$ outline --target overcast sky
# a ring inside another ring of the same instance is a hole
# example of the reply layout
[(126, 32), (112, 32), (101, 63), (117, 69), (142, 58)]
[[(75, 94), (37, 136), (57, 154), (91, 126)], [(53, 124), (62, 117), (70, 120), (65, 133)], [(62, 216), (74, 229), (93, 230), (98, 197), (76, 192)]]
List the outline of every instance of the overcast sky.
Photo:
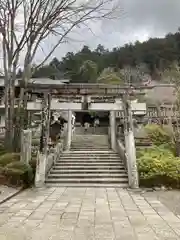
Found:
[[(122, 13), (118, 15), (120, 15), (118, 20), (109, 21), (105, 21), (97, 23), (92, 23), (90, 27), (91, 27), (92, 32), (85, 29), (79, 29), (76, 33), (72, 32), (71, 37), (75, 40), (60, 46), (53, 55), (52, 57), (56, 57), (59, 59), (65, 55), (69, 51), (77, 52), (84, 45), (88, 45), (92, 49), (96, 47), (99, 43), (110, 49), (124, 45), (126, 43), (133, 42), (137, 40), (142, 41), (146, 40), (150, 37), (161, 37), (170, 32), (175, 32), (180, 26), (180, 0), (119, 0), (121, 3)], [(36, 60), (38, 61), (42, 56), (42, 54), (47, 54), (42, 52), (37, 54)], [(48, 42), (48, 45), (46, 42), (46, 50), (51, 47), (52, 43)]]

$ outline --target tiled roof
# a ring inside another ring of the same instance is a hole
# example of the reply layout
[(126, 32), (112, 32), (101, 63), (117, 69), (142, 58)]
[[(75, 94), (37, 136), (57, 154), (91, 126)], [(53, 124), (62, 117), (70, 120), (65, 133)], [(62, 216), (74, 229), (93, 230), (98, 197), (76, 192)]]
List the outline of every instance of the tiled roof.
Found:
[(164, 84), (162, 85), (157, 85), (153, 87), (155, 88), (149, 89), (146, 91), (146, 96), (150, 101), (152, 98), (152, 102), (170, 103), (174, 102), (176, 97), (175, 94), (175, 90), (173, 86), (173, 85), (168, 84)]
[[(50, 84), (48, 85), (54, 84), (61, 85), (65, 83), (68, 83), (69, 81), (68, 79), (54, 80), (53, 80), (49, 78), (33, 78), (29, 80), (29, 83), (38, 84), (43, 84), (41, 85), (45, 84), (47, 85)], [(0, 86), (4, 86), (4, 79), (0, 79)], [(22, 80), (19, 79), (17, 79), (15, 83), (16, 86), (20, 83), (18, 82)]]

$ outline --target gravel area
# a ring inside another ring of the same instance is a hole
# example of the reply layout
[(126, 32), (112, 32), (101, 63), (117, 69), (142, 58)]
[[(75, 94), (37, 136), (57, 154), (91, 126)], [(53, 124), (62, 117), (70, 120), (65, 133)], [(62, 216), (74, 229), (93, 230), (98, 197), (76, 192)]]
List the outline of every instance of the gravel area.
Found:
[(180, 216), (180, 191), (176, 190), (166, 191), (161, 191), (163, 190), (159, 191), (146, 192), (142, 194), (145, 197), (151, 197), (156, 198), (168, 208), (175, 214)]

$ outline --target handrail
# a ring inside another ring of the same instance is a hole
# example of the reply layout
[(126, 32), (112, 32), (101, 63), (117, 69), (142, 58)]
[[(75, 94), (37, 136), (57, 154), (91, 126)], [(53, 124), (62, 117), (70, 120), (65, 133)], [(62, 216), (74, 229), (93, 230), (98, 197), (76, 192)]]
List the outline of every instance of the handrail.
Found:
[(45, 177), (46, 175), (47, 177), (47, 173), (48, 174), (50, 170), (58, 159), (60, 158), (61, 154), (63, 151), (63, 143), (61, 142), (62, 143), (57, 143), (57, 144), (53, 150), (53, 152), (51, 151), (48, 155), (46, 161)]
[(116, 143), (116, 147), (117, 151), (119, 154), (119, 155), (123, 161), (125, 167), (128, 172), (128, 159), (127, 155), (126, 150), (120, 139), (117, 139)]
[(58, 142), (54, 148), (49, 150), (47, 154), (48, 155), (43, 154), (38, 152), (37, 157), (36, 167), (35, 186), (37, 187), (41, 187), (44, 185), (46, 177), (52, 167), (55, 163), (60, 157), (64, 149), (64, 145), (66, 144), (66, 138), (67, 132), (65, 127), (65, 132), (64, 130), (61, 136), (61, 142)]

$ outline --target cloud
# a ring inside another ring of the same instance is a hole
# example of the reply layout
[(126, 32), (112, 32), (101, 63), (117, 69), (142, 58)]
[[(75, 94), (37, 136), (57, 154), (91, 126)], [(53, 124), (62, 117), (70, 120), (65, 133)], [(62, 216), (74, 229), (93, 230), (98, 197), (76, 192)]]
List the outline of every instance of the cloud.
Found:
[[(121, 9), (118, 19), (110, 20), (106, 20), (99, 22), (91, 22), (90, 26), (91, 32), (88, 28), (78, 29), (70, 34), (69, 36), (71, 40), (67, 43), (61, 45), (53, 55), (52, 57), (56, 57), (60, 59), (63, 56), (69, 51), (77, 52), (83, 45), (87, 45), (91, 48), (95, 48), (99, 43), (110, 49), (114, 47), (121, 46), (129, 42), (133, 42), (137, 40), (141, 41), (145, 41), (150, 37), (162, 37), (166, 34), (170, 32), (176, 32), (180, 24), (180, 0), (153, 0), (149, 1), (145, 0), (119, 0)], [(42, 53), (39, 52), (37, 55), (40, 60), (43, 53)], [(48, 51), (48, 47), (45, 49)]]

